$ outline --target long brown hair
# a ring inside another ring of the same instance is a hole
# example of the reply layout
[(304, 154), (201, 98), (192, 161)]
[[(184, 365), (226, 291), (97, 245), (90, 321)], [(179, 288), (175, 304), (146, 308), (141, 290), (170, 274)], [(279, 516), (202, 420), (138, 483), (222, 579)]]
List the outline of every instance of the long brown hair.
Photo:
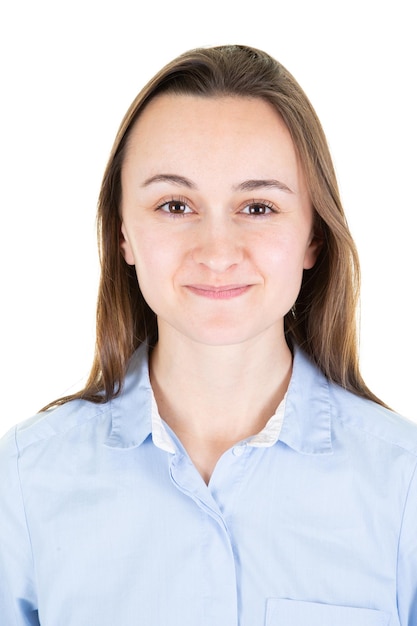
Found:
[(383, 404), (366, 386), (360, 374), (359, 368), (356, 313), (359, 293), (359, 266), (356, 248), (348, 228), (340, 199), (335, 173), (324, 132), (313, 108), (305, 94), (293, 77), (283, 66), (263, 51), (245, 46), (232, 45), (196, 49), (185, 53), (166, 65), (141, 91), (128, 109), (117, 134), (104, 175), (98, 203), (98, 231), (101, 267), (101, 275), (98, 298), (96, 350), (90, 376), (83, 390), (51, 404), (61, 404), (75, 398), (82, 398), (97, 403), (105, 402), (120, 393), (130, 357), (139, 345), (145, 341), (152, 345), (157, 341), (157, 318), (143, 298), (134, 269), (125, 262), (120, 248), (121, 226), (120, 212), (121, 188), (121, 172), (127, 143), (132, 127), (149, 101), (160, 93), (199, 95), (205, 97), (229, 95), (264, 99), (274, 106), (289, 129), (303, 169), (316, 217), (317, 229), (323, 239), (322, 249), (314, 267), (304, 273), (301, 289), (295, 305), (285, 318), (285, 328), (288, 341), (300, 345), (312, 358), (328, 378), (359, 395)]

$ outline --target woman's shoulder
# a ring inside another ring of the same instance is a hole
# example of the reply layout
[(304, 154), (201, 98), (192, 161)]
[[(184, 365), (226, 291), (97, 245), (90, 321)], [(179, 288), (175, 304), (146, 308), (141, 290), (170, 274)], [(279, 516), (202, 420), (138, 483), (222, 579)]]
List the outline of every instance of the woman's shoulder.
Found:
[(311, 422), (320, 418), (322, 426), (331, 429), (338, 429), (338, 434), (343, 438), (342, 427), (347, 434), (347, 429), (355, 435), (352, 444), (362, 449), (362, 444), (372, 441), (384, 443), (388, 446), (394, 446), (401, 448), (417, 458), (417, 422), (401, 415), (371, 400), (354, 393), (344, 388), (335, 382), (329, 380), (309, 355), (300, 348), (295, 346), (295, 354), (293, 375), (289, 389), (290, 403)]
[(343, 388), (336, 384), (330, 383), (330, 388), (335, 414), (334, 418), (346, 427), (357, 431), (357, 433), (369, 436), (387, 444), (399, 447), (417, 457), (417, 422), (371, 400), (359, 396)]
[(22, 450), (38, 442), (45, 441), (57, 436), (64, 437), (77, 429), (88, 427), (93, 429), (104, 420), (111, 421), (115, 414), (124, 413), (127, 420), (134, 407), (143, 408), (144, 399), (148, 400), (150, 388), (148, 369), (147, 350), (147, 345), (143, 344), (132, 355), (124, 381), (119, 394), (105, 402), (94, 402), (80, 398), (75, 398), (54, 406), (48, 410), (40, 412), (29, 418), (17, 423), (3, 438), (12, 439), (16, 441), (18, 449)]
[(50, 409), (49, 410), (40, 412), (27, 419), (20, 421), (3, 436), (0, 441), (0, 455), (1, 453), (1, 448), (12, 444), (20, 453), (28, 447), (48, 441), (55, 437), (64, 436), (78, 427), (88, 424), (93, 424), (109, 411), (109, 403), (103, 404), (96, 404), (83, 400), (76, 399)]

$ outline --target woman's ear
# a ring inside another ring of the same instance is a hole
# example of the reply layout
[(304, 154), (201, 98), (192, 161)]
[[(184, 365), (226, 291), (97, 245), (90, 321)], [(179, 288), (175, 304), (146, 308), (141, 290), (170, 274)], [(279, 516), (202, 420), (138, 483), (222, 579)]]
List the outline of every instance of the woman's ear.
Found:
[(135, 265), (135, 261), (133, 252), (127, 235), (126, 228), (124, 222), (122, 222), (120, 232), (120, 244), (121, 250), (125, 260), (128, 265)]
[(321, 250), (323, 246), (324, 240), (323, 233), (320, 227), (315, 228), (305, 253), (303, 269), (307, 270), (313, 268), (316, 262)]

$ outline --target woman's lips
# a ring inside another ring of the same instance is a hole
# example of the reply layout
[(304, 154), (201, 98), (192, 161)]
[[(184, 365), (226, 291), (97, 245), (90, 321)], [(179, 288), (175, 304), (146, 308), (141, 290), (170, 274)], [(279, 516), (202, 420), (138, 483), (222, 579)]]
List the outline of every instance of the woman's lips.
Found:
[(246, 284), (217, 286), (205, 285), (186, 285), (187, 289), (196, 295), (210, 299), (223, 300), (234, 298), (242, 295), (250, 289), (251, 285)]

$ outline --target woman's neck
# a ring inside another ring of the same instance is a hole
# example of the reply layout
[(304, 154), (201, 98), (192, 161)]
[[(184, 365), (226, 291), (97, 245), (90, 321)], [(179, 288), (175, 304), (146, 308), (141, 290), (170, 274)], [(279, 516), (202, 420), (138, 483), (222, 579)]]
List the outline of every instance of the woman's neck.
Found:
[(260, 431), (275, 411), (285, 394), (289, 383), (292, 367), (292, 356), (284, 337), (276, 334), (276, 337), (259, 337), (249, 342), (231, 346), (208, 346), (179, 338), (173, 341), (161, 339), (151, 355), (150, 366), (151, 381), (160, 414), (180, 439), (197, 466), (203, 462), (203, 457), (211, 459), (205, 466), (205, 480), (210, 473), (209, 469), (224, 451), (239, 441)]

